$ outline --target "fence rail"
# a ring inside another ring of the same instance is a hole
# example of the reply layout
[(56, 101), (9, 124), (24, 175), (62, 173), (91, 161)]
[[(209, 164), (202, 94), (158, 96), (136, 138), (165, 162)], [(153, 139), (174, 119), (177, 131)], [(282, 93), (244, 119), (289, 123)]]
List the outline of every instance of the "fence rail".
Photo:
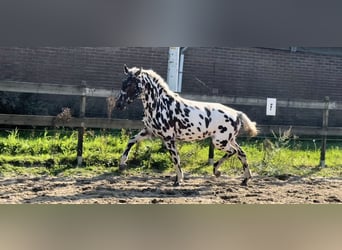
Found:
[[(67, 95), (97, 97), (103, 97), (116, 96), (119, 94), (119, 90), (104, 88), (90, 88), (86, 86), (85, 82), (80, 84), (79, 86), (75, 85), (69, 85), (45, 83), (20, 82), (16, 81), (0, 81), (0, 91), (4, 91), (24, 93), (46, 94)], [(209, 102), (216, 102), (224, 104), (231, 104), (251, 106), (266, 106), (266, 99), (264, 98), (229, 97), (225, 96), (185, 94), (182, 94), (182, 97), (193, 100)], [(320, 101), (314, 100), (277, 100), (277, 107), (292, 108), (317, 109), (342, 110), (342, 102), (329, 101), (328, 104), (325, 100)]]
[[(87, 117), (83, 118), (72, 117), (69, 121), (61, 121), (57, 120), (55, 116), (44, 116), (26, 115), (4, 114), (0, 114), (0, 125), (36, 126), (77, 128), (79, 127), (89, 128), (112, 129), (119, 129), (123, 128), (128, 129), (139, 129), (143, 128), (143, 123), (139, 120), (116, 119), (100, 118), (91, 118)], [(342, 127), (330, 127), (325, 130), (322, 129), (322, 127), (296, 126), (278, 125), (257, 125), (261, 135), (267, 135), (273, 132), (284, 131), (291, 127), (292, 133), (296, 135), (331, 136), (342, 136)]]
[(112, 90), (104, 88), (90, 88), (86, 86), (86, 82), (84, 81), (79, 85), (69, 85), (61, 84), (41, 83), (23, 82), (13, 81), (0, 81), (0, 91), (4, 91), (22, 93), (47, 94), (63, 95), (82, 96), (103, 97), (107, 97), (117, 95), (119, 92), (113, 89)]
[(24, 115), (4, 114), (0, 114), (0, 125), (9, 125), (30, 126), (63, 127), (76, 128), (80, 127), (89, 128), (112, 129), (128, 128), (133, 129), (139, 129), (143, 127), (143, 122), (136, 120), (115, 119), (101, 118), (88, 118), (90, 117), (80, 118), (73, 117), (67, 121), (63, 121), (57, 120), (55, 116), (46, 116)]
[[(9, 81), (0, 81), (0, 91), (16, 92), (23, 93), (48, 94), (81, 96), (81, 98), (79, 118), (72, 118), (67, 122), (57, 121), (55, 116), (46, 116), (17, 115), (9, 114), (0, 114), (0, 125), (20, 125), (43, 126), (61, 126), (79, 128), (78, 159), (78, 164), (82, 163), (82, 158), (83, 136), (84, 128), (127, 128), (138, 129), (144, 127), (141, 121), (115, 119), (93, 118), (84, 117), (86, 105), (86, 97), (99, 97), (106, 98), (110, 96), (117, 96), (119, 92), (117, 90), (104, 88), (91, 88), (87, 87), (86, 82), (82, 81), (80, 85), (71, 85), (44, 83), (40, 83)], [(322, 110), (322, 127), (292, 126), (292, 133), (299, 135), (313, 135), (322, 136), (321, 160), (320, 165), (325, 166), (325, 156), (327, 136), (342, 136), (342, 127), (328, 127), (329, 110), (342, 110), (342, 102), (332, 102), (327, 98), (321, 101), (309, 100), (277, 100), (277, 107), (305, 109), (315, 109)], [(211, 102), (216, 102), (229, 105), (266, 106), (266, 98), (252, 98), (202, 95), (182, 94), (184, 98), (200, 101)], [(279, 130), (283, 131), (289, 128), (289, 126), (279, 125), (258, 125), (261, 134), (269, 134), (273, 131), (277, 132)], [(211, 146), (209, 155), (213, 156), (213, 149)]]

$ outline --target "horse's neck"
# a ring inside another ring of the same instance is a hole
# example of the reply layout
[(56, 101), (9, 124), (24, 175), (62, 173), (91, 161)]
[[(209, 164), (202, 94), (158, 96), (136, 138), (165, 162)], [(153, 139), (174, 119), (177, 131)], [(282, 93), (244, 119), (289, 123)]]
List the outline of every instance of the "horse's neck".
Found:
[(145, 86), (145, 90), (142, 97), (143, 103), (145, 107), (145, 109), (147, 108), (151, 109), (151, 106), (154, 110), (157, 106), (158, 105), (152, 105), (154, 102), (154, 104), (161, 101), (165, 98), (169, 98), (174, 96), (173, 92), (167, 89), (162, 85), (157, 82), (153, 81), (150, 77), (151, 81), (147, 83), (150, 86)]

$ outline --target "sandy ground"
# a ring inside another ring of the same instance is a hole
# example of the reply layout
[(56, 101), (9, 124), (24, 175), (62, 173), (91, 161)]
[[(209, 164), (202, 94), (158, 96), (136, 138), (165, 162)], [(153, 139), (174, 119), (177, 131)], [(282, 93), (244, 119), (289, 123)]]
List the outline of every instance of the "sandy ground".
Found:
[(235, 178), (224, 176), (217, 178), (209, 176), (186, 176), (183, 185), (179, 187), (173, 187), (171, 177), (167, 175), (155, 175), (133, 176), (118, 176), (104, 175), (91, 178), (32, 177), (0, 178), (0, 203), (4, 204), (13, 203), (34, 203), (91, 204), (95, 203), (108, 204), (222, 204), (281, 204), (342, 203), (342, 179), (302, 178), (294, 176), (266, 177), (254, 177), (250, 182), (248, 187), (240, 186), (241, 178)]

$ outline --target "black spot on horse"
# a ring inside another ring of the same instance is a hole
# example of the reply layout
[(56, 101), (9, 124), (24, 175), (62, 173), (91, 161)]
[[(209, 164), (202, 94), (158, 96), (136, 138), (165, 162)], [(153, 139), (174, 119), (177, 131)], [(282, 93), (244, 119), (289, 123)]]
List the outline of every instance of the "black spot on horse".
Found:
[(165, 139), (163, 140), (168, 141), (172, 139), (172, 137), (171, 136), (167, 136), (163, 138)]
[(197, 129), (200, 133), (201, 131), (200, 127), (197, 127)]
[(159, 127), (161, 126), (155, 123), (153, 123), (152, 126), (154, 129), (158, 130), (162, 129)]
[(204, 116), (201, 114), (199, 114), (199, 117), (202, 119), (204, 119)]
[(175, 111), (176, 115), (177, 115), (181, 113), (181, 109), (180, 104), (179, 102), (176, 102), (176, 106)]
[(190, 126), (188, 126), (181, 121), (182, 120), (177, 120), (177, 122), (179, 129), (186, 129)]
[(207, 114), (207, 117), (210, 117), (211, 113), (209, 109), (206, 107), (205, 106), (205, 110)]
[(149, 113), (152, 114), (153, 110), (152, 106), (150, 105), (152, 104), (148, 104), (147, 108)]
[(188, 117), (189, 117), (190, 109), (186, 108), (185, 107), (184, 112), (185, 116)]
[(168, 113), (168, 117), (171, 119), (173, 116), (173, 111), (170, 110)]
[(164, 101), (168, 108), (170, 108), (170, 107), (174, 101), (174, 98), (170, 96), (167, 96), (166, 100), (165, 98)]
[(152, 100), (156, 99), (155, 98), (154, 92), (151, 92), (150, 95)]
[(221, 125), (217, 128), (220, 129), (220, 133), (223, 133), (227, 131), (227, 127), (221, 126)]
[(228, 139), (231, 140), (232, 136), (232, 133), (229, 133), (229, 135)]
[(174, 119), (170, 119), (168, 123), (170, 127), (174, 127), (175, 125), (175, 120)]
[(224, 141), (220, 141), (220, 143), (222, 147), (226, 147), (227, 143), (228, 145), (228, 140), (222, 140)]
[(229, 120), (231, 124), (234, 128), (234, 131), (237, 131), (237, 122), (235, 121), (231, 118), (229, 118)]
[(162, 116), (161, 120), (163, 125), (168, 126), (168, 123), (167, 118), (166, 120), (164, 116)]
[(205, 118), (205, 124), (207, 129), (209, 126), (210, 121), (211, 123), (211, 118)]

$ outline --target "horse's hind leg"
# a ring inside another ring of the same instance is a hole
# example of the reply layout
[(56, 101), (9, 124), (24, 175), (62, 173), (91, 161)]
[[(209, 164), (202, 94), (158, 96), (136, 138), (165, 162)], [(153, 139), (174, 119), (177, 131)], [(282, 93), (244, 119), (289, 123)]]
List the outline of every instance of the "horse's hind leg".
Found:
[(236, 145), (234, 145), (237, 150), (237, 155), (239, 159), (243, 166), (244, 176), (244, 178), (241, 184), (243, 186), (247, 186), (247, 184), (248, 180), (252, 177), (247, 160), (246, 154), (245, 153), (237, 143), (234, 144)]
[(225, 151), (227, 151), (227, 152), (220, 160), (214, 163), (213, 168), (213, 173), (216, 177), (220, 177), (221, 173), (221, 172), (217, 169), (221, 166), (223, 162), (232, 156), (237, 152), (233, 147), (231, 147)]
[(221, 173), (218, 169), (222, 164), (223, 162), (232, 156), (237, 153), (238, 158), (242, 164), (243, 166), (244, 174), (244, 178), (241, 184), (241, 185), (246, 186), (248, 181), (251, 177), (251, 173), (248, 164), (245, 152), (244, 152), (238, 144), (233, 140), (227, 143), (226, 142), (226, 141), (221, 142), (223, 141), (215, 140), (217, 141), (213, 141), (215, 147), (223, 151), (226, 151), (226, 153), (220, 160), (215, 163), (214, 162), (213, 172), (216, 177), (220, 177)]
[(136, 135), (130, 139), (124, 152), (121, 157), (119, 168), (120, 170), (124, 170), (126, 167), (126, 162), (128, 158), (129, 153), (133, 145), (138, 142), (144, 139), (146, 139), (150, 137), (150, 135), (146, 128), (144, 128)]

